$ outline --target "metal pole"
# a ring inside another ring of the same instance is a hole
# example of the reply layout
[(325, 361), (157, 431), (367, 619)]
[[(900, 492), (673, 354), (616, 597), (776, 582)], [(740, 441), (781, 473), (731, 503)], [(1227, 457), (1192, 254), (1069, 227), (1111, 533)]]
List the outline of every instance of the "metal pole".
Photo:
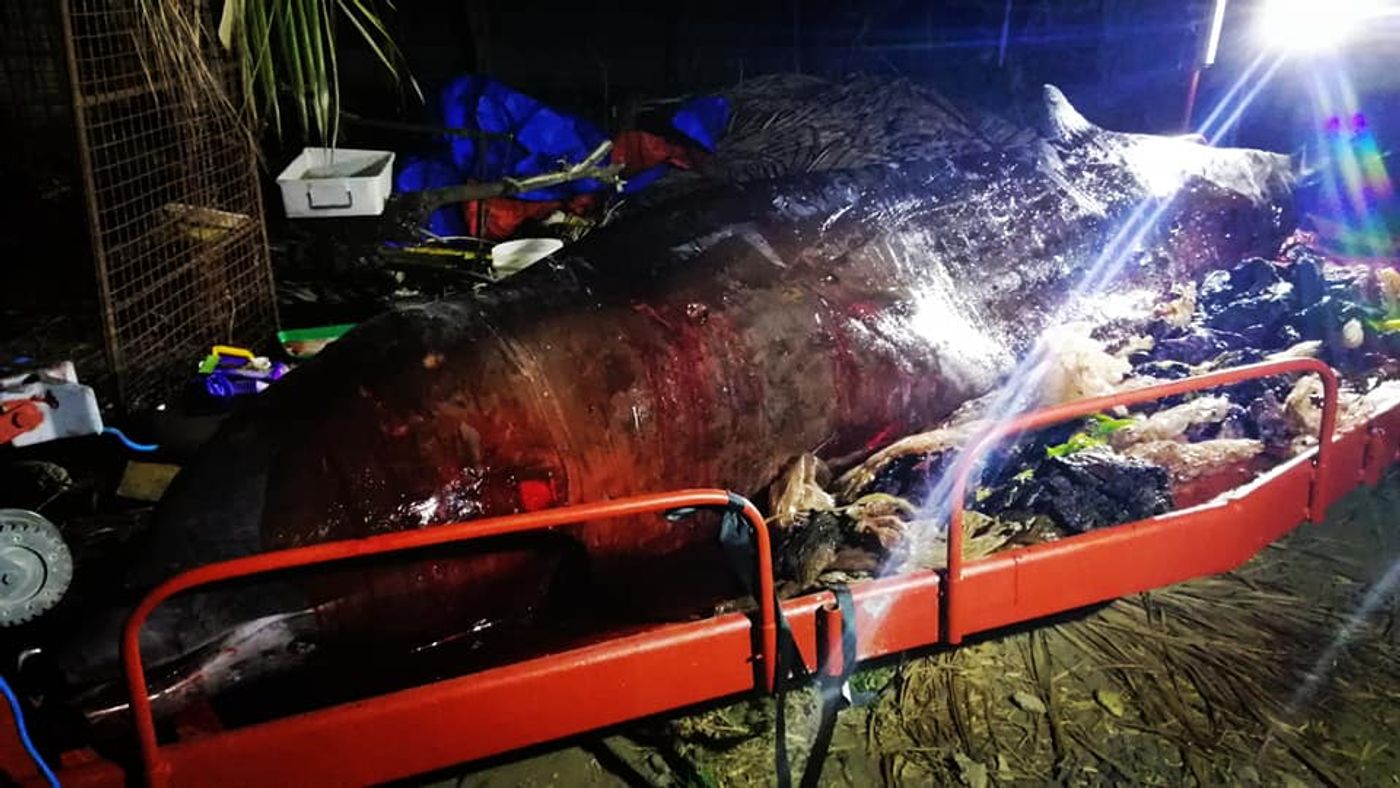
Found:
[(1215, 0), (1211, 23), (1208, 31), (1204, 49), (1199, 58), (1197, 66), (1193, 69), (1188, 86), (1183, 121), (1183, 131), (1190, 132), (1202, 74), (1206, 68), (1214, 65), (1217, 59), (1226, 8), (1228, 0)]
[(93, 142), (87, 117), (88, 98), (82, 89), (82, 73), (79, 68), (70, 0), (60, 0), (58, 7), (61, 24), (75, 128), (75, 136), (98, 291), (105, 353), (115, 385), (117, 401), (124, 409), (131, 405), (132, 390), (125, 362), (124, 348), (117, 330), (115, 313), (116, 309), (102, 228), (102, 219), (97, 197), (97, 185), (92, 152)]
[(1191, 129), (1193, 116), (1200, 82), (1204, 67), (1198, 66), (1192, 70), (1188, 85), (1181, 131), (1189, 133)]

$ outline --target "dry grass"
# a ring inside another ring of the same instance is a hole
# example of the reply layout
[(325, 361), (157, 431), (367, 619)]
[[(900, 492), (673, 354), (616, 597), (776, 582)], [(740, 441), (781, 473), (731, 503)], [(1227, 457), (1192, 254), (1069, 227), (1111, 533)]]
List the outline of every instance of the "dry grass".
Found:
[[(1287, 656), (1320, 651), (1336, 622), (1326, 613), (1283, 591), (1256, 586), (1237, 575), (1198, 581), (1114, 603), (1088, 616), (990, 640), (912, 663), (902, 672), (897, 691), (874, 713), (872, 732), (877, 750), (886, 753), (890, 783), (900, 782), (901, 760), (910, 760), (942, 782), (965, 778), (969, 767), (958, 755), (985, 766), (1000, 781), (1126, 781), (1138, 784), (1235, 784), (1257, 781), (1262, 773), (1294, 773), (1300, 778), (1342, 785), (1342, 775), (1290, 719), (1286, 704), (1306, 667)], [(1347, 702), (1346, 686), (1337, 686), (1329, 702)]]
[[(1400, 662), (1397, 658), (1397, 599), (1393, 588), (1370, 594), (1371, 616), (1359, 622), (1351, 614), (1391, 567), (1400, 545), (1394, 526), (1400, 507), (1400, 477), (1393, 477), (1380, 490), (1360, 493), (1338, 506), (1326, 528), (1303, 528), (1234, 574), (1192, 581), (903, 663), (888, 689), (869, 708), (848, 710), (823, 782), (841, 784), (878, 780), (889, 785), (965, 784), (1324, 785), (1374, 784), (1392, 779), (1400, 767)], [(672, 722), (671, 747), (693, 766), (693, 783), (749, 786), (771, 781), (771, 702), (756, 700)], [(816, 721), (814, 695), (803, 693), (790, 697), (790, 744), (799, 765)], [(853, 759), (870, 764), (866, 778), (852, 778), (847, 770)], [(1321, 656), (1323, 671), (1310, 680)]]

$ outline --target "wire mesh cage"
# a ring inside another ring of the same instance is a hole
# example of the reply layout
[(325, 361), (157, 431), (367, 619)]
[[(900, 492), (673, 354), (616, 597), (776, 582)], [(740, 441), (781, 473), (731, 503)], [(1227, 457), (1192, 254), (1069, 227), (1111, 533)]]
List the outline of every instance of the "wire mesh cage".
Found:
[(8, 196), (6, 210), (0, 214), (0, 377), (19, 371), (15, 359), (74, 360), (86, 380), (111, 385), (100, 328), (100, 310), (85, 221), (81, 173), (77, 163), (75, 126), (59, 7), (55, 0), (14, 0), (0, 4), (0, 181)]
[[(102, 340), (114, 379), (113, 395), (127, 410), (150, 406), (185, 377), (213, 343), (259, 344), (270, 337), (276, 325), (275, 300), (264, 227), (254, 144), (236, 121), (233, 70), (222, 62), (206, 3), (183, 0), (7, 0), (49, 14), (60, 27), (61, 51), (34, 54), (38, 57), (57, 55), (69, 90), (70, 120), (95, 272)], [(187, 41), (163, 42), (189, 51), (156, 55), (144, 9), (158, 5), (179, 10), (194, 32)], [(195, 58), (211, 65), (227, 98), (221, 101), (189, 88), (187, 76), (179, 73), (180, 59)]]

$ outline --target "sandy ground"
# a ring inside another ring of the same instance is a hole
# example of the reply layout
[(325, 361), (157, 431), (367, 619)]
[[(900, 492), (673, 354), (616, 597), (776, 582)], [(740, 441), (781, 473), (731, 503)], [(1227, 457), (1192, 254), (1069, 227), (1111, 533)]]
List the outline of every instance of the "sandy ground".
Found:
[[(1356, 492), (1333, 508), (1323, 528), (1302, 527), (1234, 574), (1191, 583), (976, 642), (956, 651), (924, 653), (864, 668), (854, 681), (862, 689), (878, 691), (872, 703), (843, 711), (821, 781), (825, 785), (1025, 784), (1358, 785), (1400, 784), (1400, 539), (1400, 473), (1393, 473), (1379, 487)], [(491, 786), (740, 785), (771, 784), (772, 703), (764, 698), (673, 718), (636, 724), (612, 733), (423, 780), (416, 785)], [(799, 766), (814, 722), (814, 695), (805, 691), (789, 697), (790, 742)]]

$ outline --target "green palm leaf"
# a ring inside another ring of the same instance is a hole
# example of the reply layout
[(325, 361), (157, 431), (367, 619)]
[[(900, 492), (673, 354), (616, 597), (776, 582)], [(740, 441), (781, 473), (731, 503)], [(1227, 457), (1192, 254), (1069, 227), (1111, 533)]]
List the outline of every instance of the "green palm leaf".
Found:
[[(333, 145), (337, 136), (340, 100), (338, 77), (336, 25), (344, 19), (397, 83), (407, 84), (421, 100), (422, 93), (406, 69), (404, 58), (384, 23), (379, 0), (225, 0), (216, 31), (209, 31), (190, 9), (199, 5), (185, 0), (134, 0), (144, 40), (138, 43), (148, 74), (174, 75), (177, 90), (199, 102), (214, 102), (245, 122), (250, 135), (268, 124), (279, 134), (283, 133), (282, 110), (289, 103), (302, 135), (309, 140)], [(214, 37), (236, 65), (235, 87), (241, 89), (241, 101), (235, 107), (224, 80), (203, 49)]]

